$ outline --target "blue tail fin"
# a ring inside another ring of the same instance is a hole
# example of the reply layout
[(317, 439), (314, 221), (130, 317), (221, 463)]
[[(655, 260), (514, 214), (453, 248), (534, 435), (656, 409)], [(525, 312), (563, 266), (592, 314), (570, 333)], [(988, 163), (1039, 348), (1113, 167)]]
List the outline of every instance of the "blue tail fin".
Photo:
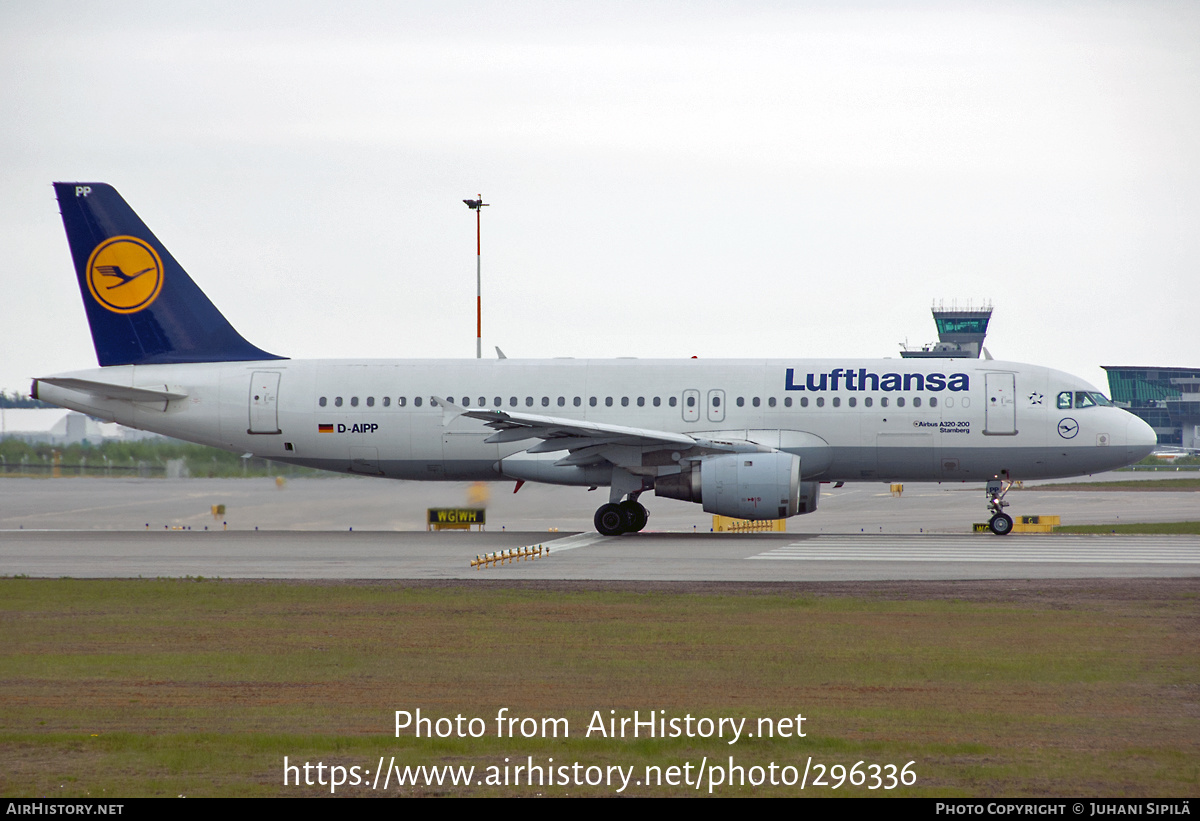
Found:
[(55, 189), (100, 366), (115, 365), (267, 360), (284, 358), (265, 352), (246, 341), (229, 323), (112, 186), (100, 183), (54, 183)]

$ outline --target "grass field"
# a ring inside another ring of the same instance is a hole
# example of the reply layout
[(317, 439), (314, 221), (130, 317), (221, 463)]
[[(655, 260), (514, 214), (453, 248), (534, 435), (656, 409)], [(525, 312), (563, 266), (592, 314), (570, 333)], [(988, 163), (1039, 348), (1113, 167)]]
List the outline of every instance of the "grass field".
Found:
[[(521, 763), (633, 767), (639, 780), (647, 768), (707, 764), (776, 765), (910, 765), (917, 783), (891, 791), (808, 785), (803, 794), (966, 796), (1190, 796), (1200, 792), (1200, 750), (1197, 580), (931, 583), (912, 585), (559, 585), (549, 588), (452, 583), (310, 584), (180, 580), (110, 581), (1, 579), (0, 586), (0, 793), (6, 796), (220, 796), (329, 795), (329, 787), (283, 787), (283, 760), (361, 767), (374, 773), (381, 756), (402, 765), (474, 765), (481, 780), (487, 768)], [(664, 710), (663, 717), (746, 717), (751, 731), (759, 718), (805, 717), (803, 738), (669, 739), (583, 737), (595, 710), (605, 717)], [(420, 709), (425, 716), (484, 718), (485, 737), (437, 739), (394, 736), (395, 711)], [(613, 795), (615, 786), (430, 786), (396, 788), (389, 795)], [(570, 738), (497, 738), (494, 718), (502, 707), (515, 717), (568, 718)], [(801, 795), (799, 786), (718, 786), (716, 795)], [(698, 794), (693, 787), (631, 785), (624, 795)], [(370, 788), (345, 786), (337, 794), (372, 794)]]
[(1032, 485), (1024, 490), (1051, 491), (1136, 491), (1140, 492), (1169, 491), (1175, 492), (1184, 491), (1200, 492), (1200, 478), (1172, 478), (1174, 479), (1131, 480), (1100, 482), (1078, 482)]
[(1067, 525), (1054, 527), (1056, 533), (1100, 534), (1161, 534), (1200, 535), (1200, 522), (1196, 521), (1176, 522), (1086, 525)]

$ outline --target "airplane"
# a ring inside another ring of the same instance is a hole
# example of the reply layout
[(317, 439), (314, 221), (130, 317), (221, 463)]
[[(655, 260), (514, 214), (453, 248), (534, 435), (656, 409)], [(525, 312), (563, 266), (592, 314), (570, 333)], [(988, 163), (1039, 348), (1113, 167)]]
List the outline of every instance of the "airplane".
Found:
[[(1150, 454), (1157, 440), (1150, 426), (1077, 377), (1045, 367), (992, 360), (962, 359), (520, 360), (297, 360), (269, 353), (243, 339), (112, 186), (100, 183), (54, 183), (100, 367), (34, 379), (33, 397), (120, 424), (275, 461), (339, 472), (408, 480), (506, 480), (609, 488), (608, 501), (595, 512), (594, 527), (607, 537), (639, 532), (649, 519), (638, 497), (645, 492), (700, 504), (709, 513), (754, 520), (787, 518), (816, 511), (822, 482), (985, 482), (990, 531), (1005, 536), (1014, 526), (1004, 496), (1015, 481), (1083, 475), (1127, 466)], [(139, 272), (108, 288), (117, 271)]]

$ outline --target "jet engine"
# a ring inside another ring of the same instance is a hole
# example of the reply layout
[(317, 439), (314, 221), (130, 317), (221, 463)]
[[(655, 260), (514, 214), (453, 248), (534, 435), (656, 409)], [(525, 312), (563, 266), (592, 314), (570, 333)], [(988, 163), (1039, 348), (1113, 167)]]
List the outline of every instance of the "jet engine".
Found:
[(706, 512), (742, 519), (779, 519), (816, 510), (819, 493), (819, 482), (800, 482), (800, 457), (782, 452), (764, 453), (735, 453), (705, 457), (677, 474), (657, 477), (655, 484), (655, 495), (700, 503)]

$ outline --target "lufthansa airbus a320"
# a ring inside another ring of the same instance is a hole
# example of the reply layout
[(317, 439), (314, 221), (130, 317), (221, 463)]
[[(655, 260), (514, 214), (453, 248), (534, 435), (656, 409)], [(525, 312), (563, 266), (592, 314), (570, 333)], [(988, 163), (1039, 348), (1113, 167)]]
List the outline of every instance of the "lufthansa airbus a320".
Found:
[(1076, 377), (1049, 368), (991, 360), (812, 360), (797, 358), (724, 360), (295, 360), (265, 352), (241, 337), (115, 190), (100, 182), (54, 184), (100, 367), (36, 379), (32, 394), (43, 401), (137, 428), (267, 459), (335, 471), (409, 480), (510, 480), (609, 488), (608, 501), (595, 512), (595, 528), (606, 536), (637, 532), (647, 525), (647, 510), (637, 501), (644, 492), (697, 503), (707, 512), (745, 519), (779, 519), (815, 511), (823, 482), (953, 481), (986, 483), (991, 530), (1003, 536), (1013, 527), (1004, 496), (1010, 482), (1088, 474), (1132, 464), (1150, 453), (1156, 443), (1152, 428)]

